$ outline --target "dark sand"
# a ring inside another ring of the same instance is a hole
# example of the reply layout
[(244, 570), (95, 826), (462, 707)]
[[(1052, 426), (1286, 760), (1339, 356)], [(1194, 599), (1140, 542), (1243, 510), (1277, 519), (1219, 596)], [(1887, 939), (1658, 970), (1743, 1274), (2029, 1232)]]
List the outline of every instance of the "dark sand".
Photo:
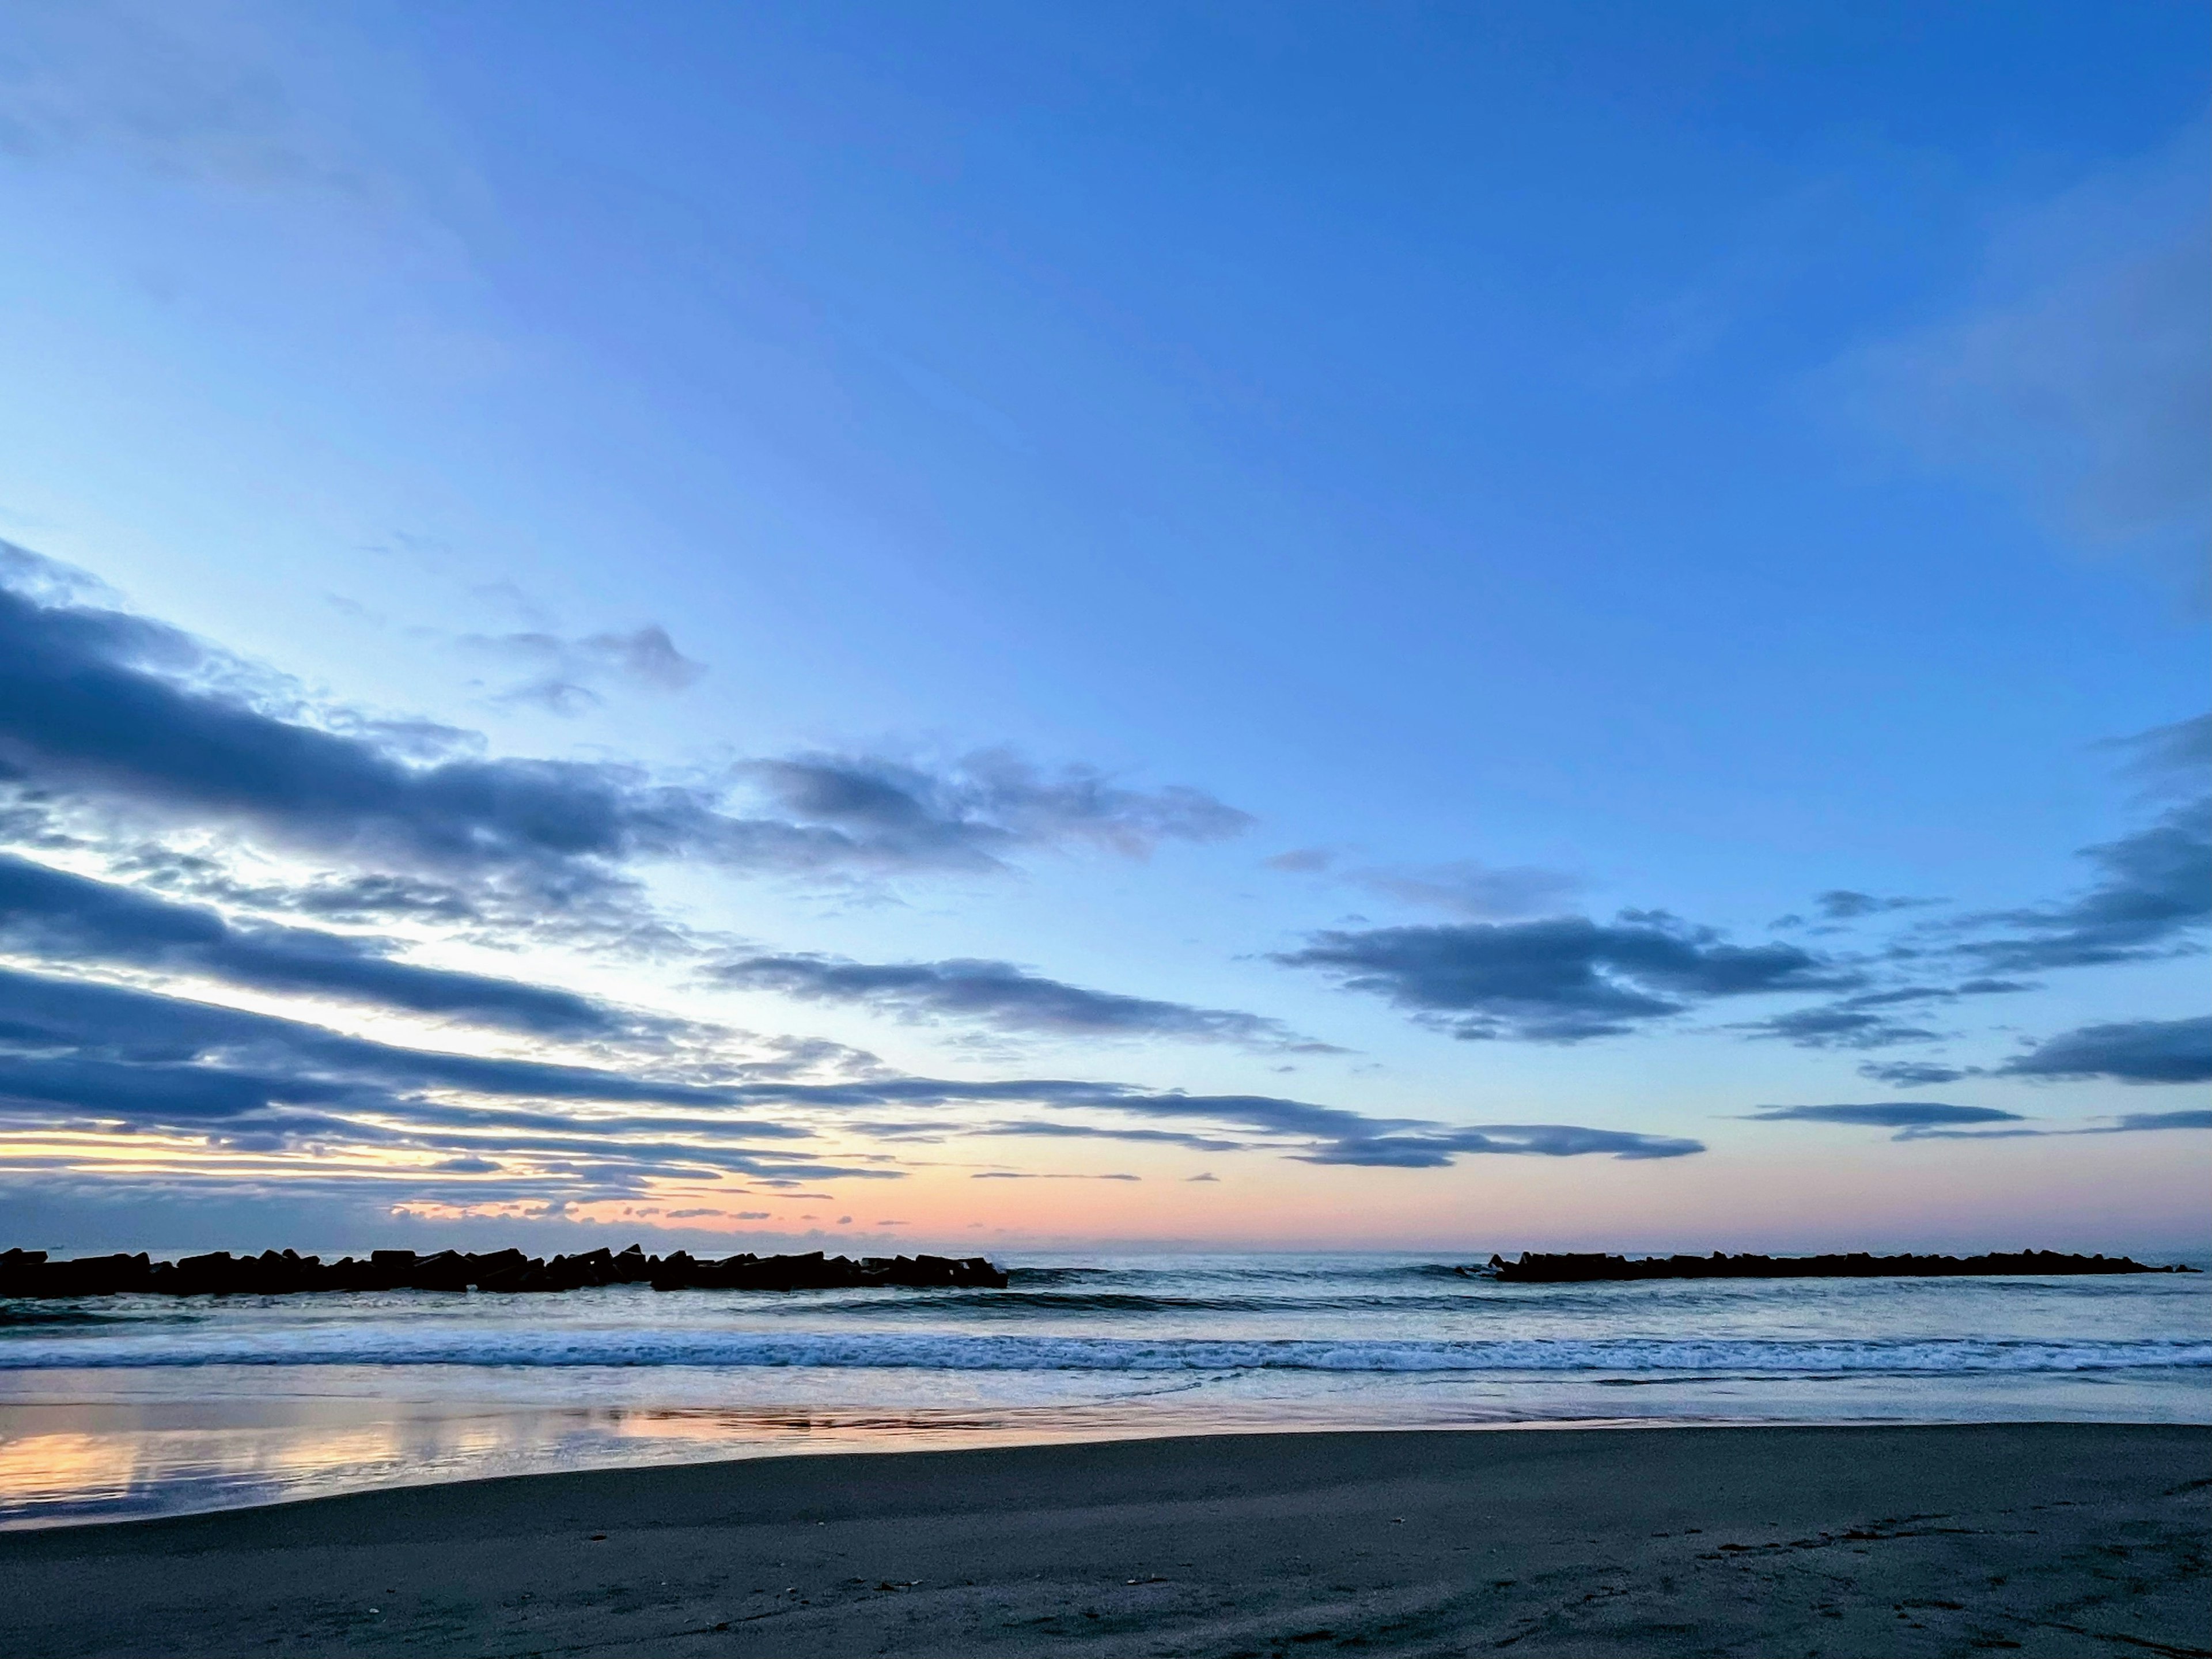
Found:
[(1998, 1425), (1284, 1435), (799, 1458), (509, 1480), (380, 1492), (233, 1513), (0, 1536), (0, 1651), (8, 1654), (331, 1654), (953, 1655), (981, 1652), (1243, 1656), (1507, 1651), (1517, 1655), (2195, 1655), (2212, 1650), (2212, 1582), (2206, 1565), (2212, 1429), (2163, 1426)]

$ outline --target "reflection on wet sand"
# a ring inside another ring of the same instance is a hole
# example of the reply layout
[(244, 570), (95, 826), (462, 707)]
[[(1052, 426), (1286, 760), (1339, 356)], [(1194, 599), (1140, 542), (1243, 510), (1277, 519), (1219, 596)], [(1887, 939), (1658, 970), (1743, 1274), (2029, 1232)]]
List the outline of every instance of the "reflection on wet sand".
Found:
[(203, 1422), (183, 1425), (176, 1402), (0, 1405), (0, 1528), (172, 1514), (390, 1486), (553, 1470), (679, 1462), (813, 1450), (1012, 1443), (1160, 1431), (1128, 1412), (1098, 1409), (838, 1411), (788, 1405), (728, 1407), (498, 1408), (461, 1414), (432, 1409), (353, 1421), (333, 1417), (333, 1405), (377, 1412), (376, 1401), (207, 1401)]

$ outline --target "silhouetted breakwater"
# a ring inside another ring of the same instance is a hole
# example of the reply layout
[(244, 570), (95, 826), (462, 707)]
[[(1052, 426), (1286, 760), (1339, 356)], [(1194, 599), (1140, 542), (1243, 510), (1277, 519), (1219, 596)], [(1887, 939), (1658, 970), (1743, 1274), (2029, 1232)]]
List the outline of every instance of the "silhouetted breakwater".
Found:
[(683, 1251), (650, 1257), (635, 1244), (617, 1254), (605, 1249), (545, 1261), (512, 1249), (482, 1255), (448, 1251), (424, 1256), (410, 1250), (383, 1250), (330, 1262), (288, 1250), (242, 1257), (220, 1252), (156, 1262), (143, 1253), (53, 1261), (42, 1251), (10, 1249), (0, 1254), (0, 1297), (57, 1297), (142, 1293), (181, 1296), (418, 1290), (446, 1291), (556, 1292), (613, 1285), (644, 1284), (661, 1291), (695, 1289), (784, 1291), (877, 1286), (1006, 1288), (1007, 1276), (985, 1258), (951, 1259), (927, 1255), (858, 1260), (816, 1253), (763, 1257), (744, 1254), (717, 1261), (697, 1259)]
[(2187, 1266), (2152, 1267), (2125, 1257), (2088, 1256), (2032, 1250), (1963, 1257), (1906, 1255), (1879, 1257), (1864, 1252), (1787, 1258), (1750, 1254), (1634, 1259), (1601, 1254), (1524, 1254), (1514, 1263), (1493, 1255), (1486, 1267), (1459, 1268), (1462, 1273), (1510, 1283), (1542, 1284), (1668, 1279), (2083, 1275), (2197, 1272)]

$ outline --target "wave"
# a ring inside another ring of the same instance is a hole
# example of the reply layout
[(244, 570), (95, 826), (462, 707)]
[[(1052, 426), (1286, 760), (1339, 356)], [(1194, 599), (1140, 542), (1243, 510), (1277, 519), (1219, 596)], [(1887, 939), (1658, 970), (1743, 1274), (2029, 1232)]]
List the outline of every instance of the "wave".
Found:
[(41, 1306), (36, 1304), (0, 1304), (0, 1328), (30, 1327), (76, 1327), (126, 1325), (143, 1325), (144, 1320), (124, 1315), (112, 1315), (93, 1311), (78, 1305)]
[(1121, 1291), (963, 1290), (928, 1290), (899, 1296), (833, 1297), (808, 1304), (808, 1312), (872, 1318), (932, 1317), (954, 1314), (1018, 1319), (1060, 1314), (1131, 1317), (1152, 1315), (1202, 1313), (1269, 1313), (1461, 1312), (1471, 1299), (1463, 1296), (1364, 1296), (1172, 1295)]
[(2069, 1373), (2212, 1368), (2212, 1340), (2111, 1340), (1633, 1339), (1468, 1340), (1150, 1340), (1059, 1336), (772, 1333), (691, 1330), (410, 1328), (381, 1324), (250, 1334), (209, 1332), (68, 1338), (24, 1334), (0, 1339), (0, 1370), (209, 1366), (650, 1367), (885, 1369), (956, 1371), (1232, 1372), (1272, 1370), (1358, 1373), (1610, 1374), (1661, 1377)]

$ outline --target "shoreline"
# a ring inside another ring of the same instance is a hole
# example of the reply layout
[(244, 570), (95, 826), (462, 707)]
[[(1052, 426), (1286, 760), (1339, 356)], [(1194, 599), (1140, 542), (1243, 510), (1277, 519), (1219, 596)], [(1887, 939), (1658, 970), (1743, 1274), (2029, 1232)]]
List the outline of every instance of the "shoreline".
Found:
[(0, 1654), (465, 1653), (571, 1650), (799, 1654), (1087, 1651), (1222, 1655), (1515, 1646), (1523, 1654), (1948, 1653), (1986, 1647), (2038, 1653), (2202, 1652), (2212, 1648), (2203, 1555), (2212, 1483), (2212, 1429), (2190, 1425), (2007, 1424), (1899, 1426), (1530, 1425), (1541, 1434), (1425, 1429), (1148, 1437), (944, 1450), (842, 1451), (454, 1481), (153, 1519), (79, 1522), (0, 1534)]

